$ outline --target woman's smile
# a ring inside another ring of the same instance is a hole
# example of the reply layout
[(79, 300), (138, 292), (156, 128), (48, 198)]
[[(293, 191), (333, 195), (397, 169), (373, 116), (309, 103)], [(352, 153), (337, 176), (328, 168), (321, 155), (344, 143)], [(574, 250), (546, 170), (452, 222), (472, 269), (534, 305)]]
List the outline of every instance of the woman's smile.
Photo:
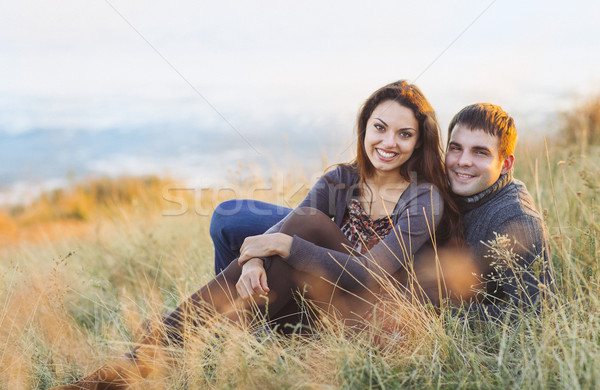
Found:
[(398, 157), (398, 153), (396, 153), (388, 151), (378, 148), (376, 148), (376, 150), (381, 159), (388, 161), (392, 161), (397, 155)]

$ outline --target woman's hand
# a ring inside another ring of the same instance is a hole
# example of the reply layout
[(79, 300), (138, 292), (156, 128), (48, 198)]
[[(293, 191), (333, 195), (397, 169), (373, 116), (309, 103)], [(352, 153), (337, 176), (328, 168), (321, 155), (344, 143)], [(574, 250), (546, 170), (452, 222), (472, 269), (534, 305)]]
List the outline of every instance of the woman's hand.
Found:
[(266, 295), (270, 290), (267, 284), (267, 278), (262, 259), (256, 258), (252, 258), (243, 264), (241, 275), (236, 285), (236, 289), (240, 297), (245, 300), (249, 299), (253, 296)]
[(242, 246), (240, 249), (240, 256), (238, 259), (238, 264), (241, 265), (252, 258), (267, 257), (277, 255), (284, 257), (289, 256), (293, 239), (291, 236), (281, 233), (274, 233), (248, 237), (244, 241)]

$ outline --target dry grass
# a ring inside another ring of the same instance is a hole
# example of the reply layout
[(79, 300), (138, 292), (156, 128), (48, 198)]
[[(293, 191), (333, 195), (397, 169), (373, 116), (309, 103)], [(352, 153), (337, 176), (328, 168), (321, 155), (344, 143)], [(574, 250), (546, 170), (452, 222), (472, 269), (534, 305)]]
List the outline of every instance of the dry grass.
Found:
[(581, 155), (586, 155), (590, 145), (600, 145), (600, 94), (586, 100), (568, 111), (563, 112), (561, 116), (561, 130), (559, 137), (564, 145), (577, 145), (580, 149)]
[[(167, 366), (161, 374), (143, 382), (140, 388), (218, 388), (317, 389), (328, 388), (596, 388), (600, 380), (600, 341), (598, 337), (600, 305), (600, 280), (599, 163), (597, 150), (592, 144), (584, 157), (578, 149), (551, 145), (547, 155), (544, 146), (520, 145), (516, 176), (525, 181), (547, 219), (552, 235), (553, 259), (559, 280), (558, 305), (539, 316), (518, 315), (514, 324), (474, 324), (443, 309), (440, 316), (432, 309), (397, 300), (390, 311), (399, 323), (408, 324), (402, 331), (383, 335), (377, 326), (349, 335), (340, 323), (326, 318), (318, 324), (320, 333), (310, 336), (285, 338), (267, 331), (259, 323), (253, 332), (219, 321), (196, 332), (185, 351), (175, 351), (177, 364)], [(235, 192), (211, 190), (167, 192), (167, 197), (179, 203), (165, 201), (165, 188), (180, 187), (170, 181), (153, 178), (91, 181), (61, 192), (46, 195), (29, 207), (3, 211), (0, 215), (2, 242), (0, 273), (2, 280), (0, 323), (0, 388), (13, 389), (45, 388), (72, 381), (130, 348), (139, 337), (142, 322), (169, 310), (212, 277), (212, 249), (208, 233), (209, 211), (225, 198), (251, 196), (277, 202), (299, 202), (310, 181), (302, 175), (277, 175), (271, 178), (250, 174), (237, 182)], [(273, 186), (273, 191), (255, 191)]]

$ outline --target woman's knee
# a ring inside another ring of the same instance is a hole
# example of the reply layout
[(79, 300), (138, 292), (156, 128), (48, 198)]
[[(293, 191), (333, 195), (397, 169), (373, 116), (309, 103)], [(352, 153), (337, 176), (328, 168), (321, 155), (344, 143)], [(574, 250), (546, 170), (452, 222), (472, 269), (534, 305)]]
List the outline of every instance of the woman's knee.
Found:
[(308, 221), (313, 222), (318, 221), (322, 222), (327, 221), (331, 222), (331, 218), (321, 211), (317, 209), (312, 207), (305, 206), (297, 208), (293, 211), (292, 218), (303, 221)]
[(286, 220), (281, 229), (281, 232), (290, 235), (296, 235), (313, 242), (314, 239), (320, 236), (328, 234), (333, 226), (337, 229), (337, 225), (335, 225), (331, 218), (319, 210), (311, 207), (301, 207), (296, 209), (295, 209), (291, 216)]
[(220, 203), (215, 209), (211, 218), (210, 231), (210, 235), (214, 241), (222, 242), (224, 240), (230, 243), (237, 243), (239, 240), (240, 246), (244, 238), (264, 233), (269, 228), (279, 222), (290, 210), (283, 207), (268, 203), (250, 199), (234, 199)]

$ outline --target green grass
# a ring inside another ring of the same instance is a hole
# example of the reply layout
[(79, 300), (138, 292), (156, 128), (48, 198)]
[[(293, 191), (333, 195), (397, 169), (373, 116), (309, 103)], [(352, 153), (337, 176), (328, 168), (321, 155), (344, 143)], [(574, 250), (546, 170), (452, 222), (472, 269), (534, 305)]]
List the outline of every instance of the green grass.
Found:
[[(546, 219), (552, 238), (553, 262), (558, 276), (557, 304), (538, 316), (520, 314), (512, 324), (471, 323), (444, 310), (439, 316), (427, 311), (400, 337), (390, 336), (377, 346), (372, 332), (344, 336), (341, 324), (323, 322), (319, 335), (286, 338), (270, 333), (250, 333), (221, 321), (195, 334), (185, 351), (177, 351), (179, 358), (162, 375), (147, 380), (141, 388), (193, 389), (197, 388), (336, 389), (457, 388), (478, 389), (533, 388), (557, 388), (592, 389), (600, 386), (600, 182), (600, 149), (590, 144), (584, 157), (577, 147), (550, 145), (547, 153), (543, 145), (522, 145), (517, 152), (516, 177), (525, 182)], [(157, 181), (136, 195), (137, 203), (126, 195), (109, 207), (81, 209), (86, 213), (50, 215), (51, 203), (43, 207), (45, 218), (59, 225), (67, 218), (85, 219), (85, 234), (66, 234), (44, 239), (14, 241), (0, 251), (0, 282), (4, 286), (0, 294), (0, 389), (39, 389), (70, 382), (125, 351), (136, 341), (144, 321), (166, 312), (212, 277), (213, 252), (208, 234), (209, 216), (190, 211), (180, 216), (162, 217), (162, 210), (171, 206), (161, 201), (162, 187)], [(15, 210), (4, 213), (19, 228), (26, 228), (36, 221), (31, 210)], [(277, 201), (281, 194), (263, 195), (265, 200)], [(220, 199), (202, 205), (210, 209)], [(410, 310), (398, 313), (407, 319)], [(295, 186), (281, 190), (295, 193)]]

